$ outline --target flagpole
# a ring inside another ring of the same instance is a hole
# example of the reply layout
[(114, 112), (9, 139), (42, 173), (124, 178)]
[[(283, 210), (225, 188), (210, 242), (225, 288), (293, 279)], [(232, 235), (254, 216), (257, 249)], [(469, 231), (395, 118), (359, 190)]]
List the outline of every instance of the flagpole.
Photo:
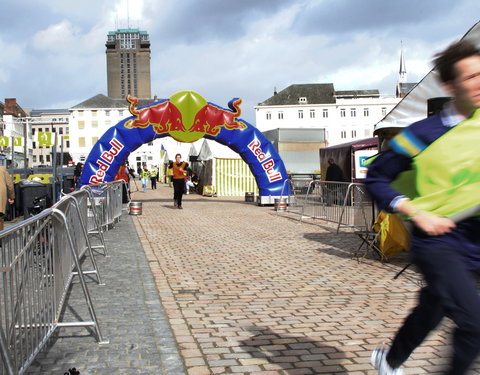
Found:
[(28, 122), (28, 117), (25, 118), (24, 127), (24, 168), (25, 178), (28, 178), (28, 174), (27, 155), (27, 140)]
[(60, 187), (60, 192), (63, 192), (63, 163), (64, 159), (63, 142), (63, 134), (60, 138), (60, 171), (59, 175)]
[(11, 139), (11, 143), (12, 147), (11, 145), (12, 157), (12, 161), (11, 165), (12, 171), (15, 167), (14, 160), (14, 136), (12, 136)]
[(56, 168), (56, 152), (57, 138), (57, 134), (55, 131), (54, 136), (54, 143), (52, 147), (52, 151), (53, 155), (52, 154), (53, 174), (52, 189), (53, 195), (52, 200), (52, 204), (55, 204), (57, 200), (56, 199), (56, 175), (57, 177)]

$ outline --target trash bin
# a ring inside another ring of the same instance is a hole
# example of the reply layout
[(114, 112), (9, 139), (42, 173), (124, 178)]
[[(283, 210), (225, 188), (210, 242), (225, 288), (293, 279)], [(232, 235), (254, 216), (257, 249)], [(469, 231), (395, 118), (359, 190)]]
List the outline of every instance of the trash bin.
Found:
[(255, 193), (253, 192), (245, 192), (245, 202), (254, 202), (255, 200)]
[(37, 181), (27, 180), (21, 180), (18, 184), (20, 189), (21, 205), (23, 211), (23, 215), (25, 219), (36, 214), (40, 212), (51, 205), (51, 193), (48, 191), (51, 190), (51, 184), (45, 184)]

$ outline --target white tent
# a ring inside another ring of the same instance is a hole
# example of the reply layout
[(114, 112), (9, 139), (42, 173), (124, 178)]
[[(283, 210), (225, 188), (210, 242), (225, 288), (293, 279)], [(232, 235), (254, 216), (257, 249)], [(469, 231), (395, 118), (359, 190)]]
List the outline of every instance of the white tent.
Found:
[(216, 194), (218, 196), (244, 196), (246, 192), (258, 192), (258, 190), (255, 179), (248, 166), (243, 160), (240, 155), (228, 147), (214, 141), (205, 139), (198, 154), (197, 161), (192, 163), (192, 168), (199, 176), (201, 188), (203, 188), (204, 195)]
[[(380, 122), (375, 125), (374, 134), (379, 135), (382, 139), (382, 135), (389, 132), (396, 133), (401, 128), (405, 127), (428, 116), (427, 109), (428, 101), (435, 98), (446, 98), (448, 95), (442, 88), (437, 77), (438, 75), (434, 68), (392, 109)], [(478, 22), (466, 33), (462, 39), (468, 39), (480, 46), (480, 22)]]

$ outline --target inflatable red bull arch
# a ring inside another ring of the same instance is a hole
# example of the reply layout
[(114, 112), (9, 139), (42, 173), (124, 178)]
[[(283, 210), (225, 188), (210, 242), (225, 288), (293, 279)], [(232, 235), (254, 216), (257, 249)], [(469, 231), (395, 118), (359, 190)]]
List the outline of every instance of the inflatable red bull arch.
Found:
[[(201, 95), (192, 91), (182, 91), (173, 95), (168, 99), (161, 100), (150, 105), (137, 108), (138, 98), (128, 97), (132, 116), (123, 120), (105, 132), (93, 147), (86, 160), (80, 181), (82, 185), (96, 184), (113, 181), (120, 166), (128, 157), (128, 155), (142, 145), (163, 137), (170, 136), (180, 142), (193, 142), (201, 138), (211, 139), (227, 146), (239, 154), (248, 165), (254, 176), (259, 189), (260, 203), (273, 203), (273, 197), (279, 197), (282, 193), (282, 189), (287, 176), (286, 170), (283, 162), (273, 145), (258, 129), (239, 118), (241, 99), (235, 98), (228, 103), (229, 110), (206, 101)], [(285, 190), (284, 195), (289, 193)]]

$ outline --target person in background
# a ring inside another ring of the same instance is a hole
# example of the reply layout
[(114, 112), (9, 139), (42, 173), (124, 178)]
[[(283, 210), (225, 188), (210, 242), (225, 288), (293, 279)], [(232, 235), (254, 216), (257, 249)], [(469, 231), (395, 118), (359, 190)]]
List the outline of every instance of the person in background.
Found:
[(130, 191), (129, 184), (129, 171), (127, 167), (128, 162), (124, 162), (119, 168), (119, 169), (114, 179), (116, 181), (122, 181), (123, 183), (122, 196), (122, 203), (127, 203), (130, 199), (129, 195)]
[(156, 189), (156, 186), (158, 174), (158, 170), (156, 166), (152, 166), (150, 172), (151, 190)]
[(334, 158), (329, 158), (328, 163), (329, 165), (327, 169), (325, 178), (326, 196), (327, 205), (338, 204), (342, 204), (345, 197), (346, 191), (347, 186), (337, 183), (339, 182), (345, 182), (345, 177), (343, 172), (341, 168), (335, 162)]
[(143, 164), (143, 168), (141, 171), (140, 176), (142, 183), (142, 187), (144, 194), (145, 192), (146, 194), (148, 181), (150, 177), (150, 173), (148, 169), (146, 163), (144, 166)]
[(75, 167), (74, 172), (74, 178), (75, 188), (77, 188), (77, 190), (80, 186), (80, 180), (82, 173), (84, 164), (80, 162), (78, 162)]
[[(450, 46), (444, 51), (436, 55), (434, 62), (442, 84), (453, 99), (444, 106), (441, 112), (411, 125), (389, 141), (390, 149), (380, 154), (369, 167), (365, 181), (368, 190), (381, 209), (405, 215), (413, 225), (410, 254), (413, 262), (424, 276), (426, 285), (420, 290), (417, 305), (406, 319), (389, 347), (378, 347), (374, 351), (370, 360), (380, 375), (403, 375), (401, 366), (428, 335), (446, 316), (454, 322), (452, 359), (444, 374), (453, 375), (465, 375), (480, 352), (480, 298), (474, 273), (480, 271), (480, 221), (478, 216), (463, 219), (455, 223), (447, 217), (465, 211), (464, 202), (480, 204), (480, 193), (475, 187), (479, 180), (479, 166), (478, 141), (480, 133), (480, 49), (469, 41), (463, 40)], [(416, 182), (418, 197), (410, 199), (393, 188), (391, 184), (401, 172), (416, 170)], [(463, 146), (448, 149), (452, 142)]]
[(4, 230), (4, 216), (6, 211), (7, 203), (12, 204), (14, 203), (15, 195), (14, 186), (12, 178), (8, 173), (4, 166), (0, 166), (0, 230)]
[(169, 165), (167, 166), (166, 177), (166, 183), (170, 184), (169, 185), (169, 187), (172, 187), (173, 185), (173, 170), (171, 166), (173, 162), (171, 161), (169, 161)]
[(178, 208), (178, 209), (182, 209), (182, 197), (185, 190), (185, 184), (187, 173), (188, 163), (181, 160), (181, 154), (176, 154), (175, 158), (175, 162), (172, 162), (169, 167), (173, 169), (173, 177), (174, 199), (174, 206)]

